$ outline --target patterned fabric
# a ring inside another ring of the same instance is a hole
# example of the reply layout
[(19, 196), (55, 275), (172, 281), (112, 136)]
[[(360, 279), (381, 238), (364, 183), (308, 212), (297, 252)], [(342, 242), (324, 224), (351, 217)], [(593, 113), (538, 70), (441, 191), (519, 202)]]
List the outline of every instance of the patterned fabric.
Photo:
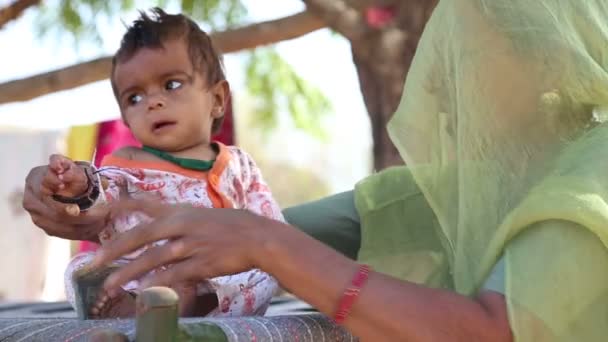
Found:
[[(220, 151), (212, 169), (207, 172), (188, 170), (164, 161), (155, 162), (128, 160), (109, 155), (102, 164), (101, 174), (110, 181), (104, 193), (107, 201), (114, 201), (121, 197), (142, 198), (155, 198), (165, 203), (188, 203), (194, 206), (208, 208), (230, 208), (247, 209), (259, 215), (277, 220), (284, 221), (281, 211), (264, 181), (258, 168), (250, 156), (237, 147), (229, 147), (220, 144)], [(276, 280), (264, 272), (255, 269), (243, 273), (215, 278), (197, 285), (198, 294), (216, 292), (220, 306), (208, 315), (222, 317), (263, 314), (278, 286)], [(150, 219), (141, 213), (134, 213), (127, 216), (117, 218), (106, 227), (99, 235), (102, 244)], [(80, 253), (74, 257), (65, 273), (66, 294), (70, 303), (75, 304), (74, 293), (75, 285), (73, 277), (74, 272), (89, 264), (93, 257), (94, 253)], [(152, 245), (118, 259), (117, 264), (125, 264), (136, 258)], [(123, 286), (125, 290), (136, 291), (140, 281), (133, 281)], [(164, 244), (164, 240), (153, 245)]]
[(331, 320), (324, 316), (319, 314), (313, 315), (300, 315), (269, 317), (255, 317), (224, 319), (182, 319), (182, 331), (188, 332), (193, 331), (189, 337), (198, 338), (205, 337), (196, 334), (194, 329), (196, 326), (195, 322), (209, 322), (221, 328), (226, 336), (226, 340), (230, 342), (253, 341), (309, 341), (313, 342), (320, 341), (357, 341), (358, 339), (353, 336), (345, 329), (341, 326), (335, 325)]
[[(291, 316), (232, 318), (198, 318), (180, 319), (180, 340), (207, 340), (232, 342), (253, 341), (300, 341), (304, 342), (329, 341), (358, 341), (341, 326), (334, 325), (331, 320), (321, 315), (293, 315)], [(132, 342), (136, 335), (135, 320), (131, 319), (119, 320), (93, 320), (83, 321), (75, 319), (0, 319), (0, 340), (8, 342), (27, 341), (58, 341), (75, 342), (86, 341), (91, 334), (97, 330), (104, 329), (110, 329), (126, 334)]]

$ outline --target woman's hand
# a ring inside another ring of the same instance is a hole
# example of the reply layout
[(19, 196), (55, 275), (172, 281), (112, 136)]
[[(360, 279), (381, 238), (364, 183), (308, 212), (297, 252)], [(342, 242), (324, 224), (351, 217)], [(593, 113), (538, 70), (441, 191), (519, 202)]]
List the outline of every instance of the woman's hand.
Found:
[(23, 201), (23, 207), (30, 215), (34, 224), (44, 230), (47, 235), (73, 240), (85, 240), (98, 242), (97, 234), (102, 230), (106, 223), (107, 213), (107, 209), (102, 206), (95, 206), (75, 217), (68, 214), (66, 210), (67, 205), (55, 201), (47, 194), (43, 193), (42, 182), (48, 172), (48, 166), (40, 166), (32, 169), (26, 178)]
[(99, 267), (124, 255), (157, 241), (168, 240), (165, 244), (148, 249), (144, 254), (115, 272), (106, 280), (105, 289), (111, 295), (122, 285), (131, 280), (136, 279), (161, 266), (171, 266), (144, 279), (141, 287), (169, 285), (176, 283), (197, 283), (213, 277), (237, 273), (259, 267), (256, 256), (256, 251), (272, 234), (267, 233), (268, 228), (282, 226), (282, 223), (261, 217), (244, 210), (195, 208), (187, 205), (173, 205), (141, 200), (128, 200), (116, 203), (112, 209), (112, 216), (116, 217), (131, 212), (141, 212), (151, 217), (154, 221), (142, 224), (122, 234), (99, 249), (91, 267)]

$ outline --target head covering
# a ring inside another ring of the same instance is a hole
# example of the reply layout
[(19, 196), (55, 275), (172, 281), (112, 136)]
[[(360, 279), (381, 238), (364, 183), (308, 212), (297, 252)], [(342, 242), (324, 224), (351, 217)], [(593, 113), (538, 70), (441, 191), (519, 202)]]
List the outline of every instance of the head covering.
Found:
[[(517, 340), (533, 340), (541, 329), (553, 340), (588, 340), (608, 336), (608, 281), (604, 261), (584, 263), (559, 256), (579, 255), (599, 243), (604, 251), (608, 241), (608, 128), (604, 123), (608, 98), (608, 0), (442, 0), (437, 6), (424, 32), (407, 78), (401, 103), (389, 125), (389, 133), (438, 220), (455, 291), (467, 295), (475, 295), (501, 255), (506, 259), (506, 293), (511, 324)], [(534, 233), (534, 227), (546, 222), (558, 225), (567, 222), (584, 232), (580, 234), (562, 234), (560, 229), (548, 230), (550, 238)], [(558, 260), (564, 275), (585, 272), (580, 283), (557, 278), (550, 271), (550, 260)], [(587, 286), (594, 281), (600, 290), (589, 291)], [(556, 309), (555, 302), (564, 304)]]

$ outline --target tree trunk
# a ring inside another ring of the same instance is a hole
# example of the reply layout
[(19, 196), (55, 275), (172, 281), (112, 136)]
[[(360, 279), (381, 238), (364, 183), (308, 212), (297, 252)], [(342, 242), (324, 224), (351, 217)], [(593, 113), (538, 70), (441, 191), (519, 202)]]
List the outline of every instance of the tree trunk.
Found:
[(359, 78), (361, 90), (371, 123), (373, 143), (374, 170), (378, 171), (390, 166), (402, 164), (403, 162), (397, 150), (390, 140), (386, 127), (389, 121), (399, 104), (407, 72), (412, 61), (420, 36), (437, 0), (403, 0), (388, 8), (392, 14), (392, 18), (388, 21), (379, 25), (369, 32), (365, 38), (359, 42), (352, 44), (352, 51), (353, 59)]

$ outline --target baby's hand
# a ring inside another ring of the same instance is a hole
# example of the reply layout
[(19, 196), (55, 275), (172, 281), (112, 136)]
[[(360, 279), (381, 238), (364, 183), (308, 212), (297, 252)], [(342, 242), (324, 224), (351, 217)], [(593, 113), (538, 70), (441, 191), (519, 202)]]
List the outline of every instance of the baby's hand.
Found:
[(49, 159), (49, 166), (41, 184), (41, 192), (49, 196), (55, 194), (67, 197), (74, 197), (82, 195), (87, 190), (88, 186), (87, 177), (84, 169), (77, 165), (70, 159), (61, 155), (52, 155)]

